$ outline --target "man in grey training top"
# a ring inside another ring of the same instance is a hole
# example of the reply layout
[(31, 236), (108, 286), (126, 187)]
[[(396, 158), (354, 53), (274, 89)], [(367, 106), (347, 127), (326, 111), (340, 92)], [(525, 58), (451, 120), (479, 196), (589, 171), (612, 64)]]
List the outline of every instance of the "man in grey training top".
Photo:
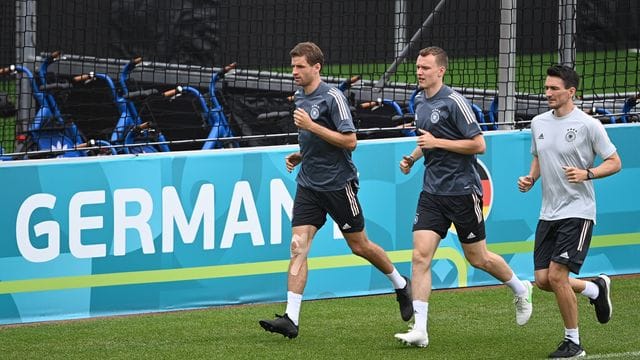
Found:
[(284, 316), (276, 315), (275, 320), (260, 320), (259, 324), (267, 331), (278, 333), (293, 339), (298, 335), (299, 316), (302, 298), (307, 279), (307, 257), (314, 235), (325, 223), (327, 213), (336, 222), (353, 253), (366, 259), (389, 278), (395, 288), (402, 319), (408, 321), (413, 315), (409, 279), (400, 275), (382, 248), (369, 240), (364, 230), (364, 217), (357, 197), (358, 185), (357, 170), (350, 156), (356, 146), (357, 140), (348, 102), (342, 91), (321, 81), (320, 72), (324, 62), (324, 55), (318, 46), (310, 42), (298, 43), (290, 52), (292, 71), (295, 83), (302, 88), (295, 93), (294, 123), (299, 130), (300, 151), (288, 155), (284, 160), (289, 173), (300, 163), (300, 170), (296, 178), (297, 186), (293, 209), (291, 251), (288, 278), (287, 307)]
[(515, 274), (503, 258), (487, 249), (483, 214), (482, 189), (477, 168), (476, 154), (485, 152), (485, 141), (468, 100), (442, 82), (448, 65), (447, 53), (439, 47), (428, 47), (420, 51), (416, 64), (418, 83), (422, 91), (416, 95), (416, 125), (419, 132), (415, 149), (400, 161), (400, 170), (407, 175), (416, 161), (424, 156), (425, 171), (422, 191), (419, 198), (413, 226), (412, 287), (415, 324), (409, 332), (394, 335), (397, 339), (411, 346), (425, 347), (429, 344), (427, 323), (428, 303), (432, 287), (431, 264), (439, 243), (447, 234), (453, 222), (465, 256), (471, 265), (487, 272), (508, 286), (515, 294), (516, 321), (519, 326), (527, 323), (532, 313), (531, 292), (532, 286), (529, 281), (521, 281)]
[[(612, 314), (610, 295), (610, 278), (603, 274), (591, 282), (569, 277), (570, 272), (578, 274), (589, 249), (596, 212), (593, 180), (614, 174), (621, 169), (621, 161), (602, 124), (575, 107), (573, 99), (579, 84), (579, 77), (572, 68), (562, 65), (555, 65), (548, 68), (545, 83), (545, 92), (550, 110), (535, 117), (531, 124), (531, 152), (533, 156), (528, 175), (518, 178), (519, 191), (525, 192), (530, 190), (538, 178), (542, 178), (542, 204), (535, 236), (534, 259), (535, 282), (540, 289), (554, 293), (565, 326), (565, 335), (557, 350), (548, 356), (554, 358), (568, 358), (586, 355), (581, 345), (578, 328), (578, 307), (575, 293), (579, 293), (591, 299), (599, 322), (607, 324)], [(596, 154), (604, 160), (600, 165), (593, 167)]]

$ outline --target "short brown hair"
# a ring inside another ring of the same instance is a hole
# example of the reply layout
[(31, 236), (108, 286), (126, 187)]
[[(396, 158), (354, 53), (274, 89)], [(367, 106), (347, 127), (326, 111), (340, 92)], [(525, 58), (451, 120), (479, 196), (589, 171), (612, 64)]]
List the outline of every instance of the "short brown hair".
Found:
[(421, 56), (434, 55), (437, 65), (448, 69), (448, 57), (446, 52), (442, 48), (435, 46), (430, 46), (432, 47), (427, 47), (420, 50), (419, 55)]
[(301, 42), (296, 45), (290, 52), (290, 57), (305, 57), (309, 65), (319, 64), (323, 67), (324, 61), (324, 56), (322, 51), (315, 43), (311, 42)]
[(566, 89), (573, 87), (577, 89), (579, 85), (580, 80), (579, 76), (575, 70), (569, 66), (560, 64), (555, 64), (557, 65), (553, 65), (547, 69), (547, 76), (558, 77), (563, 80)]

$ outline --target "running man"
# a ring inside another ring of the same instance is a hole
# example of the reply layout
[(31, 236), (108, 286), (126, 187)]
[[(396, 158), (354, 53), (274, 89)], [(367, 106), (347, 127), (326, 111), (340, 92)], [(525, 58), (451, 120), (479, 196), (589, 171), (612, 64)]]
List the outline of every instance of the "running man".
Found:
[(410, 280), (399, 273), (381, 247), (369, 240), (365, 232), (362, 210), (357, 197), (358, 187), (357, 171), (351, 156), (357, 145), (355, 129), (347, 100), (342, 92), (322, 81), (320, 75), (324, 60), (324, 55), (318, 46), (310, 42), (298, 43), (290, 52), (292, 71), (295, 83), (302, 88), (295, 93), (294, 123), (299, 129), (300, 150), (285, 157), (286, 168), (290, 172), (299, 164), (300, 170), (296, 179), (298, 183), (293, 207), (291, 257), (289, 265), (287, 303), (284, 316), (276, 315), (275, 320), (260, 320), (259, 324), (267, 331), (281, 334), (289, 338), (297, 337), (299, 329), (299, 314), (308, 271), (307, 258), (313, 238), (326, 221), (327, 213), (337, 223), (348, 245), (353, 253), (367, 260), (388, 277), (395, 289), (402, 319), (408, 321), (413, 315)]
[[(610, 278), (603, 274), (590, 282), (569, 277), (570, 272), (578, 274), (589, 249), (596, 212), (593, 180), (613, 175), (621, 169), (621, 160), (600, 121), (585, 114), (574, 105), (573, 98), (579, 85), (579, 76), (572, 68), (562, 65), (554, 65), (547, 69), (545, 92), (550, 110), (535, 117), (531, 124), (531, 152), (533, 157), (528, 174), (519, 178), (517, 184), (521, 192), (529, 191), (538, 179), (542, 178), (542, 204), (535, 236), (534, 259), (535, 281), (538, 288), (554, 293), (564, 324), (564, 338), (557, 350), (550, 354), (550, 358), (566, 358), (586, 356), (579, 337), (577, 299), (575, 293), (586, 296), (594, 306), (598, 321), (603, 324), (611, 320), (612, 306), (610, 298)], [(603, 158), (603, 163), (594, 167), (595, 154)]]
[(503, 258), (487, 249), (485, 237), (485, 224), (482, 211), (482, 189), (477, 167), (476, 155), (485, 152), (485, 142), (469, 101), (460, 94), (444, 84), (443, 80), (448, 64), (447, 52), (438, 47), (428, 47), (420, 51), (416, 62), (418, 83), (423, 90), (416, 95), (416, 125), (420, 135), (417, 139), (417, 145), (410, 155), (404, 156), (399, 165), (402, 173), (408, 174), (415, 163), (424, 156), (425, 170), (422, 191), (419, 198), (413, 226), (412, 288), (415, 323), (410, 331), (394, 335), (398, 340), (412, 346), (425, 347), (429, 344), (427, 323), (428, 304), (432, 288), (431, 264), (439, 243), (446, 235), (453, 222), (466, 258), (472, 266), (484, 270), (505, 284), (513, 291), (516, 311), (516, 321), (518, 325), (527, 324), (532, 312), (532, 284), (528, 281), (521, 281), (515, 274)]

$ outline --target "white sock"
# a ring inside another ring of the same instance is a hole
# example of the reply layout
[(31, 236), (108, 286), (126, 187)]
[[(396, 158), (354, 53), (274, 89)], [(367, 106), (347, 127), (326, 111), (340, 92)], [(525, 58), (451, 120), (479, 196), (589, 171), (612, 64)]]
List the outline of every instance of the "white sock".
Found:
[(511, 279), (505, 282), (504, 284), (508, 286), (513, 292), (516, 296), (522, 296), (526, 294), (527, 290), (520, 279), (514, 273)]
[(404, 277), (403, 278), (394, 266), (393, 272), (389, 274), (385, 274), (389, 279), (392, 282), (394, 289), (403, 289), (406, 285), (407, 283)]
[(302, 299), (302, 295), (298, 294), (288, 291), (287, 294), (287, 304), (285, 312), (295, 325), (297, 326), (299, 322), (299, 317)]
[(596, 299), (599, 295), (599, 287), (594, 283), (590, 281), (585, 281), (586, 285), (584, 290), (580, 293), (583, 295), (591, 299)]
[(427, 331), (428, 311), (428, 302), (423, 301), (419, 300), (413, 300), (414, 316), (414, 324), (413, 329)]
[(578, 328), (573, 329), (569, 329), (565, 328), (565, 338), (570, 340), (576, 344), (580, 345), (579, 333)]

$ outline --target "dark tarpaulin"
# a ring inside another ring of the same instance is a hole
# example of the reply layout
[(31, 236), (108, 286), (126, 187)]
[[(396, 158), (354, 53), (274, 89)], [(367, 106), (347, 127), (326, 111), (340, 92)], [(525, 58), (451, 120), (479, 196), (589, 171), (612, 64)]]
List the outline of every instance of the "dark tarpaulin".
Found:
[(65, 53), (106, 58), (120, 58), (125, 59), (141, 56), (147, 61), (208, 66), (218, 63), (220, 49), (218, 24), (219, 0), (96, 0), (88, 2), (84, 0), (51, 0), (46, 2), (38, 1), (37, 51), (42, 52), (61, 50)]
[[(287, 98), (292, 93), (269, 92), (236, 88), (229, 88), (225, 94), (226, 109), (232, 113), (231, 124), (233, 133), (255, 137), (249, 140), (241, 142), (241, 146), (259, 146), (297, 144), (297, 128), (294, 124), (291, 116), (286, 115), (281, 117), (261, 119), (259, 115), (274, 112), (290, 112), (293, 106)], [(261, 137), (269, 134), (283, 134), (281, 136)]]
[(619, 1), (580, 0), (577, 7), (577, 45), (579, 52), (588, 50), (595, 51), (618, 49), (624, 50), (629, 49), (638, 49), (640, 45), (640, 1)]
[(112, 1), (110, 17), (111, 26), (109, 36), (121, 40), (108, 43), (113, 49), (112, 56), (119, 57), (143, 56), (148, 60), (170, 63), (186, 64), (208, 66), (217, 63), (219, 48), (217, 11), (219, 7), (219, 0), (149, 0), (145, 1), (125, 0)]

